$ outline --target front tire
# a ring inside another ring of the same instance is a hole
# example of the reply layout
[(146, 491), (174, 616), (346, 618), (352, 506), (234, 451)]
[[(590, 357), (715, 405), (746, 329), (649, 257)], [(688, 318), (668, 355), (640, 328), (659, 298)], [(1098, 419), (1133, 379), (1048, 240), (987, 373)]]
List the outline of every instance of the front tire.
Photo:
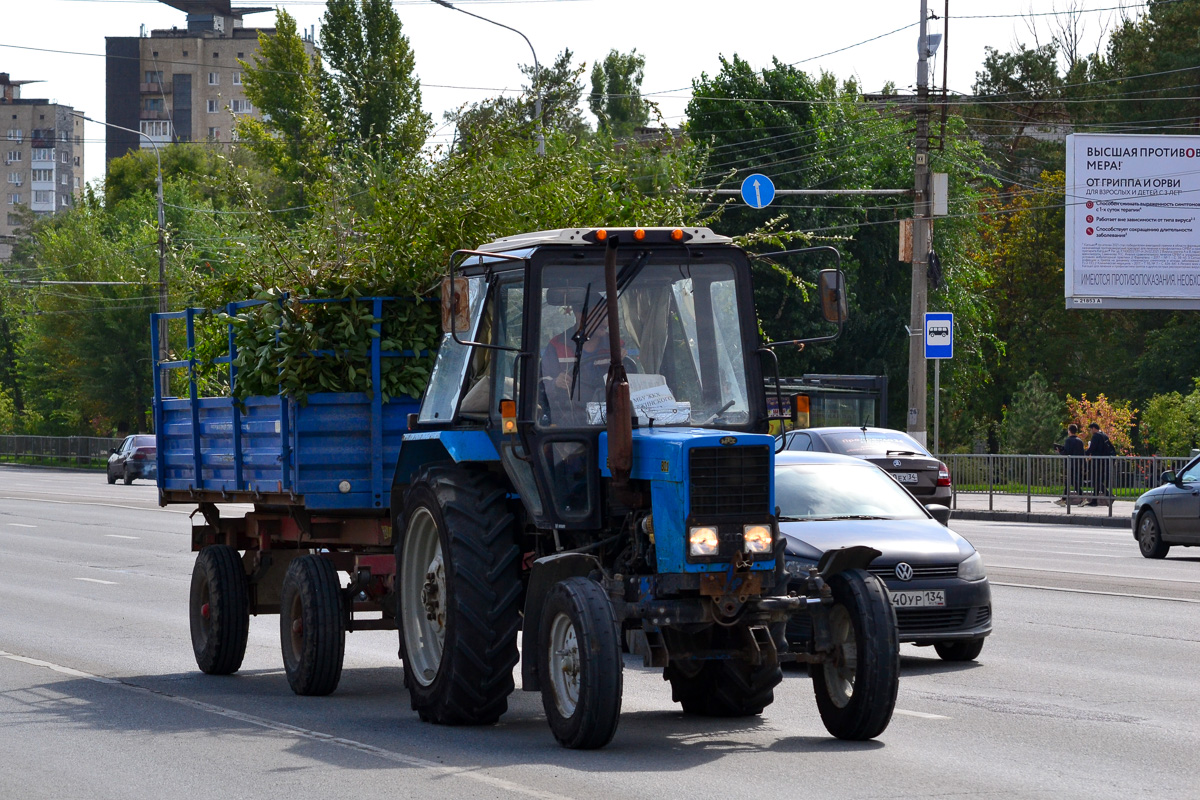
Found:
[(513, 668), (518, 661), (517, 634), (520, 623), (520, 557), (505, 488), (487, 473), (450, 466), (432, 466), (420, 471), (407, 491), (396, 545), (400, 655), (404, 662), (404, 679), (413, 707), (424, 721), (440, 724), (494, 724), (507, 709), (507, 697), (514, 691)]
[(941, 659), (950, 662), (963, 662), (974, 661), (981, 653), (984, 643), (984, 638), (967, 640), (939, 642), (934, 644), (934, 648)]
[(829, 610), (829, 623), (834, 652), (828, 662), (812, 665), (811, 673), (818, 709), (828, 731), (837, 738), (856, 741), (874, 738), (884, 731), (891, 719), (898, 691), (899, 652), (894, 611), (881, 581), (864, 570), (852, 569), (831, 576), (828, 581), (835, 602)]
[(615, 734), (619, 719), (623, 685), (620, 631), (611, 602), (599, 584), (589, 578), (573, 577), (557, 583), (550, 591), (543, 609), (540, 630), (542, 641), (538, 645), (538, 671), (541, 678), (543, 705), (553, 734), (560, 744), (571, 749), (596, 749), (607, 745)]
[(1170, 545), (1163, 540), (1161, 528), (1153, 512), (1148, 510), (1143, 512), (1138, 522), (1138, 539), (1139, 549), (1144, 558), (1155, 559), (1165, 558), (1170, 549)]
[(239, 670), (246, 650), (249, 622), (248, 582), (238, 551), (227, 545), (212, 545), (204, 548), (198, 553), (192, 576), (190, 595), (190, 623), (193, 648), (198, 667), (205, 673), (220, 675), (230, 674)]
[(106, 472), (107, 484), (112, 485), (116, 483), (116, 476), (112, 473), (111, 468), (106, 468)]
[(298, 695), (321, 696), (331, 694), (339, 684), (344, 659), (345, 637), (344, 615), (345, 603), (336, 571), (329, 560), (317, 555), (306, 555), (292, 560), (284, 577), (281, 594), (280, 623), (281, 645), (285, 671), (291, 689)]

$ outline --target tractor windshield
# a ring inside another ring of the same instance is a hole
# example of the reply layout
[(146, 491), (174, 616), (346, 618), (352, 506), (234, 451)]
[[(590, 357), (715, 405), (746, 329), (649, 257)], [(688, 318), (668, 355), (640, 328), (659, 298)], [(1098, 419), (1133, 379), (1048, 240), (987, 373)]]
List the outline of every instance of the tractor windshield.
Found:
[[(742, 425), (748, 421), (746, 361), (742, 338), (743, 325), (754, 322), (740, 316), (735, 268), (729, 264), (647, 263), (644, 255), (618, 266), (618, 328), (634, 408), (642, 426)], [(547, 264), (542, 272), (539, 348), (541, 373), (536, 420), (541, 427), (585, 427), (605, 425), (605, 379), (612, 360), (603, 268), (599, 265)]]

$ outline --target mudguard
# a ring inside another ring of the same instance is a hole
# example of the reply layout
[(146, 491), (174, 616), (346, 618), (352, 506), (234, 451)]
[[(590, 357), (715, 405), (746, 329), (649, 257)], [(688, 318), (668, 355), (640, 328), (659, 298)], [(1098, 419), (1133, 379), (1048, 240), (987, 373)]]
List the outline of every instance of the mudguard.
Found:
[(826, 551), (822, 556), (817, 566), (822, 579), (850, 569), (866, 569), (873, 560), (883, 554), (879, 550), (865, 546), (853, 546)]
[(541, 687), (537, 667), (536, 649), (540, 638), (540, 622), (544, 603), (551, 588), (560, 581), (572, 577), (586, 577), (595, 571), (602, 571), (601, 564), (595, 556), (581, 553), (561, 553), (544, 557), (534, 562), (527, 587), (522, 630), (522, 689), (526, 691), (540, 691)]

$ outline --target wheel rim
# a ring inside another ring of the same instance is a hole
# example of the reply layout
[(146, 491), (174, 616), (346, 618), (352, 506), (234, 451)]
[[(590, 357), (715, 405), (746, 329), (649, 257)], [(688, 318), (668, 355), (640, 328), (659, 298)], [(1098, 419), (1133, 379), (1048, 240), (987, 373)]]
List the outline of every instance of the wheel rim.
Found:
[(290, 604), (291, 629), (290, 634), (291, 651), (294, 659), (299, 660), (302, 656), (304, 644), (303, 615), (303, 605), (298, 592)]
[(580, 653), (575, 628), (569, 617), (565, 614), (560, 613), (553, 619), (549, 637), (549, 675), (558, 712), (566, 719), (574, 715), (579, 700), (580, 684)]
[(429, 509), (421, 507), (414, 512), (405, 535), (401, 571), (401, 606), (407, 670), (420, 685), (427, 686), (433, 683), (441, 663), (447, 619), (445, 568), (437, 523)]
[(845, 708), (850, 702), (853, 696), (857, 664), (857, 645), (852, 621), (849, 613), (845, 606), (838, 604), (831, 609), (829, 619), (831, 638), (834, 648), (831, 660), (823, 665), (826, 688), (829, 698), (836, 707)]
[(201, 584), (198, 601), (193, 611), (196, 622), (196, 629), (199, 633), (200, 643), (202, 648), (206, 646), (211, 632), (212, 621), (210, 587), (206, 579)]
[(1143, 516), (1141, 524), (1141, 537), (1140, 542), (1144, 551), (1149, 552), (1155, 549), (1157, 545), (1157, 527), (1152, 517), (1148, 514)]

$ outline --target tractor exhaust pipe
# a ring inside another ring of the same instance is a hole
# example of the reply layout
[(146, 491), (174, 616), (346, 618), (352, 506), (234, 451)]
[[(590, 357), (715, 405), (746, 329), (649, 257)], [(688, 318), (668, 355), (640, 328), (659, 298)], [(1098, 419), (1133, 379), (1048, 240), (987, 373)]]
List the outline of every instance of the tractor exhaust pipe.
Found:
[(606, 414), (608, 441), (609, 463), (614, 488), (621, 489), (628, 485), (632, 467), (632, 422), (633, 412), (627, 375), (624, 366), (618, 315), (618, 296), (616, 263), (617, 237), (611, 235), (607, 240), (604, 269), (610, 342), (609, 347), (611, 360), (606, 380)]

